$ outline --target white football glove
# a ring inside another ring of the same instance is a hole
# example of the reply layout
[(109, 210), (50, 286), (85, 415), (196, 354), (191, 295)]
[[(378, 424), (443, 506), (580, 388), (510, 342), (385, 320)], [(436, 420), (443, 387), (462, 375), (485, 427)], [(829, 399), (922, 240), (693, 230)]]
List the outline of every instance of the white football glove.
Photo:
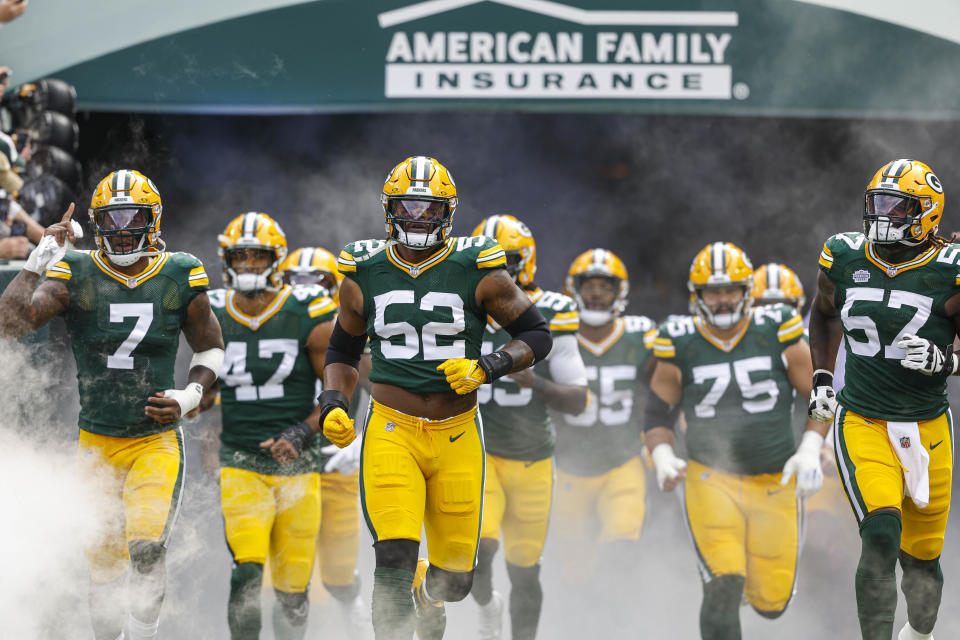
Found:
[(203, 386), (198, 382), (188, 383), (185, 389), (169, 389), (164, 391), (164, 397), (170, 397), (175, 399), (180, 407), (180, 416), (184, 417), (199, 405), (203, 395)]
[(677, 457), (672, 446), (667, 443), (661, 443), (654, 448), (650, 454), (656, 468), (656, 472), (658, 487), (663, 490), (665, 481), (668, 479), (673, 480), (677, 479), (681, 472), (685, 469), (687, 465), (686, 461)]
[(832, 423), (838, 406), (835, 393), (832, 385), (833, 373), (825, 370), (819, 369), (814, 372), (812, 389), (808, 409), (808, 415), (817, 422), (824, 423)]
[(361, 439), (355, 439), (343, 449), (334, 444), (328, 445), (322, 448), (321, 452), (327, 455), (331, 455), (324, 467), (324, 473), (329, 473), (337, 471), (344, 475), (349, 475), (355, 472), (359, 466), (361, 450)]
[(898, 347), (906, 350), (905, 358), (900, 361), (901, 366), (907, 369), (918, 371), (926, 375), (949, 376), (958, 369), (958, 356), (953, 351), (953, 345), (948, 346), (945, 352), (928, 340), (912, 334), (905, 334), (902, 339), (897, 342)]
[(821, 465), (820, 454), (825, 438), (815, 431), (807, 430), (803, 435), (801, 442), (795, 454), (788, 459), (784, 466), (780, 485), (786, 486), (796, 473), (796, 495), (800, 498), (806, 498), (812, 495), (821, 488), (823, 481), (823, 474)]
[[(42, 276), (46, 273), (47, 269), (62, 259), (68, 249), (72, 249), (73, 245), (67, 237), (63, 246), (59, 245), (54, 235), (44, 235), (38, 244), (28, 257), (23, 269), (27, 270)], [(70, 220), (71, 226), (76, 238), (80, 239), (83, 235), (83, 229), (76, 221)]]

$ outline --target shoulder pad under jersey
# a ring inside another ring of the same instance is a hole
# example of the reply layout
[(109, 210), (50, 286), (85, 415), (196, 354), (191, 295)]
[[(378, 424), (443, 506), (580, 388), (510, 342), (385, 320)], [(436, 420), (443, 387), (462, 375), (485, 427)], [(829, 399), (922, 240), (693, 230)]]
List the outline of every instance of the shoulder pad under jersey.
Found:
[(660, 325), (653, 342), (653, 352), (656, 357), (666, 359), (670, 359), (676, 357), (676, 349), (674, 344), (674, 340), (695, 334), (696, 330), (694, 325), (692, 316), (674, 316), (673, 319), (667, 321)]
[(453, 250), (455, 259), (472, 261), (478, 269), (483, 270), (504, 267), (506, 263), (505, 254), (500, 244), (494, 239), (484, 236), (464, 236), (453, 238), (454, 244)]
[(646, 316), (637, 315), (622, 316), (625, 334), (629, 336), (640, 336), (644, 345), (647, 349), (652, 349), (657, 333), (657, 325), (652, 319)]
[(960, 244), (954, 244), (950, 243), (943, 246), (939, 250), (934, 264), (950, 271), (948, 273), (953, 276), (953, 288), (960, 287), (960, 271), (956, 271), (960, 265)]
[(559, 292), (543, 290), (542, 294), (537, 298), (535, 305), (547, 321), (552, 334), (575, 333), (579, 330), (579, 309), (575, 301), (569, 297)]
[(357, 265), (362, 263), (374, 257), (386, 248), (388, 243), (384, 240), (370, 239), (354, 241), (348, 244), (342, 249), (338, 257), (338, 268), (341, 273), (348, 275), (357, 271)]
[(859, 232), (846, 232), (833, 235), (825, 242), (819, 258), (819, 264), (822, 270), (829, 272), (832, 269), (834, 262), (837, 257), (849, 252), (861, 252), (866, 240), (864, 235)]
[(309, 285), (293, 285), (291, 293), (291, 298), (297, 302), (306, 306), (307, 313), (310, 318), (322, 321), (333, 318), (337, 311), (337, 306), (333, 299), (328, 295), (328, 291), (320, 285), (316, 284)]
[(201, 261), (195, 256), (186, 252), (169, 252), (169, 257), (165, 269), (175, 269), (181, 271), (184, 275), (190, 287), (209, 287), (209, 278)]
[(804, 334), (804, 327), (802, 317), (794, 306), (781, 303), (758, 306), (754, 308), (752, 322), (759, 327), (769, 328), (771, 330), (776, 329), (778, 341), (782, 343), (793, 342)]

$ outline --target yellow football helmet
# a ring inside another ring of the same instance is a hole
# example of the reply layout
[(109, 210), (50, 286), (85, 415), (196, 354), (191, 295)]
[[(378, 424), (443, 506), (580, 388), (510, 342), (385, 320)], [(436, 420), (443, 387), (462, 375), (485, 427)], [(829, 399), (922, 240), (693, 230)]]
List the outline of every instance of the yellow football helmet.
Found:
[(162, 215), (162, 202), (156, 187), (148, 178), (138, 171), (125, 169), (112, 172), (101, 180), (94, 191), (88, 212), (97, 247), (110, 261), (119, 266), (129, 266), (149, 252), (164, 251), (165, 245), (160, 238), (160, 223)]
[[(277, 291), (283, 284), (279, 266), (287, 254), (287, 241), (281, 226), (265, 213), (247, 212), (230, 221), (222, 234), (218, 236), (220, 248), (218, 252), (223, 265), (225, 286), (243, 293), (252, 293), (265, 290)], [(246, 250), (265, 251), (271, 256), (271, 263), (259, 273), (238, 273), (231, 262), (240, 252)]]
[(426, 249), (442, 243), (449, 237), (454, 213), (458, 204), (457, 189), (452, 177), (446, 168), (435, 159), (423, 155), (408, 158), (393, 168), (387, 177), (379, 198), (385, 214), (385, 225), (388, 236), (403, 245), (413, 249)]
[(510, 274), (520, 285), (525, 287), (533, 284), (536, 271), (536, 248), (533, 236), (529, 228), (521, 221), (511, 215), (494, 215), (483, 219), (473, 231), (471, 235), (476, 236), (482, 235), (495, 239), (500, 243), (506, 254), (506, 269)]
[[(703, 321), (719, 329), (732, 327), (748, 314), (753, 305), (753, 267), (749, 259), (743, 251), (730, 242), (714, 242), (703, 248), (694, 258), (690, 268), (688, 284), (691, 308)], [(707, 305), (702, 298), (703, 289), (720, 287), (740, 287), (744, 290), (742, 299), (732, 306), (726, 305)]]
[[(592, 326), (601, 326), (621, 315), (626, 308), (629, 289), (629, 281), (627, 271), (621, 259), (609, 250), (597, 248), (587, 250), (575, 258), (568, 271), (565, 283), (565, 293), (575, 299), (579, 307), (579, 318), (585, 323)], [(583, 299), (580, 290), (584, 280), (597, 277), (604, 278), (613, 282), (616, 293), (613, 301), (607, 309), (591, 309)]]
[(928, 165), (915, 160), (899, 159), (886, 164), (874, 176), (865, 190), (864, 233), (869, 241), (878, 244), (891, 244), (898, 243), (910, 246), (920, 245), (936, 232), (943, 215), (944, 197), (942, 185)]
[(338, 296), (339, 286), (344, 277), (337, 269), (337, 259), (331, 252), (319, 247), (307, 247), (297, 249), (289, 254), (279, 266), (284, 281), (288, 284), (318, 284), (324, 287), (338, 304)]
[(767, 304), (782, 302), (796, 307), (799, 312), (805, 306), (805, 296), (803, 287), (795, 272), (783, 264), (775, 263), (769, 263), (760, 266), (754, 273), (753, 297), (756, 304)]

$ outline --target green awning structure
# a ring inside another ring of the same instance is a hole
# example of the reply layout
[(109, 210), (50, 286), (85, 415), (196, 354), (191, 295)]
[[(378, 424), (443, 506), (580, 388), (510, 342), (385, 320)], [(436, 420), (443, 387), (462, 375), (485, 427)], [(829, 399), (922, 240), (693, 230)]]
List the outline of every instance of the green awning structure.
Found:
[(960, 102), (952, 74), (960, 65), (960, 10), (947, 3), (921, 16), (867, 15), (845, 10), (866, 4), (840, 0), (671, 0), (667, 1), (609, 0), (399, 0), (199, 3), (186, 1), (113, 3), (99, 0), (55, 8), (35, 2), (25, 17), (0, 31), (0, 63), (14, 68), (14, 82), (55, 75), (76, 86), (81, 110), (211, 113), (288, 113), (427, 110), (615, 111), (620, 112), (822, 117), (880, 117), (950, 119), (960, 116)]

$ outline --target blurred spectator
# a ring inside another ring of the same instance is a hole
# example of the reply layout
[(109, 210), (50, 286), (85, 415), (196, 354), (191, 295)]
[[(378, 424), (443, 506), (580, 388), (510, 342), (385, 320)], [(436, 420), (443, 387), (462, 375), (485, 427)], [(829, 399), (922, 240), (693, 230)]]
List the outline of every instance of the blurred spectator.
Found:
[[(9, 164), (17, 171), (21, 170), (26, 166), (26, 162), (29, 161), (29, 139), (24, 148), (25, 153), (18, 151), (16, 141), (9, 135), (0, 130), (0, 153), (6, 156)], [(26, 134), (16, 134), (18, 139), (22, 136), (26, 136)]]
[[(17, 193), (23, 185), (23, 181), (15, 170), (10, 158), (6, 153), (2, 151), (3, 147), (2, 138), (6, 137), (8, 141), (10, 139), (0, 132), (0, 189), (10, 193)], [(15, 157), (19, 157), (11, 142), (11, 148)]]
[(12, 72), (9, 67), (4, 66), (0, 65), (0, 95), (6, 92), (9, 87), (10, 78), (12, 74)]
[(7, 23), (21, 16), (27, 8), (28, 2), (27, 0), (0, 0), (0, 23)]
[[(27, 257), (33, 246), (31, 242), (38, 243), (43, 235), (43, 228), (18, 204), (14, 198), (4, 191), (0, 191), (0, 259), (17, 259)], [(22, 228), (26, 235), (16, 235), (18, 228)]]

